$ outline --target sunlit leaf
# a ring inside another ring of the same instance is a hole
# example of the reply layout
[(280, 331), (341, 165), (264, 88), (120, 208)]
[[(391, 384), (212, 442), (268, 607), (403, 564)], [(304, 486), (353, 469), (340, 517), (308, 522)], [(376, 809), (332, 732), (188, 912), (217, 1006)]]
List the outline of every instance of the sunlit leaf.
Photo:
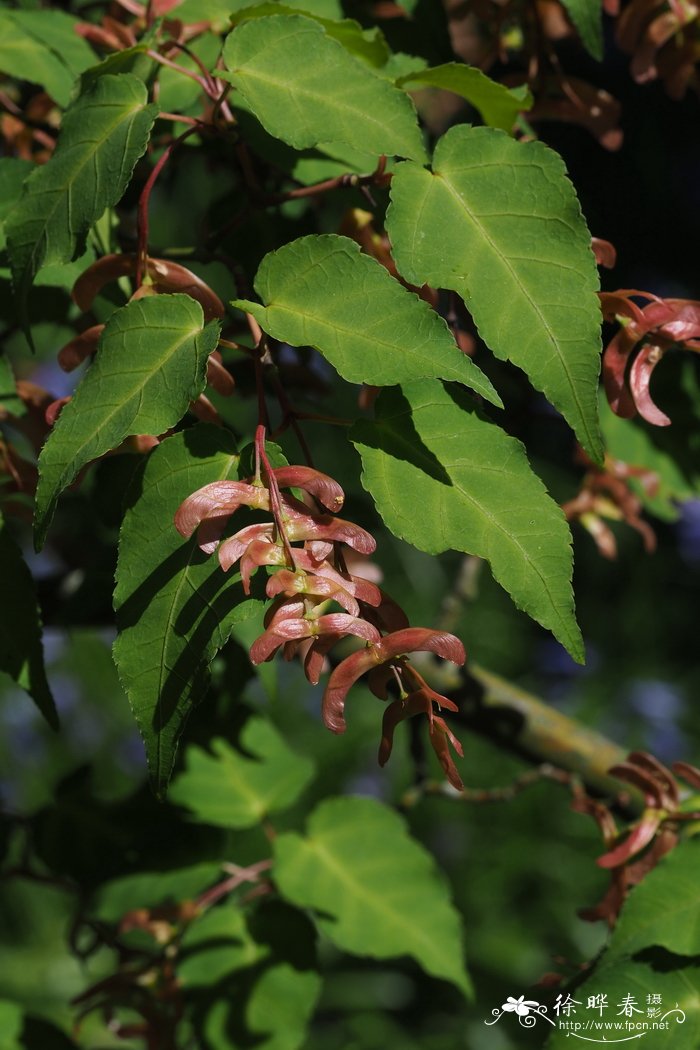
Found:
[(447, 889), (430, 855), (409, 835), (401, 818), (396, 813), (372, 799), (347, 797), (330, 799), (320, 804), (309, 819), (307, 834), (286, 833), (278, 836), (274, 843), (275, 856), (274, 879), (283, 897), (299, 906), (313, 908), (325, 933), (338, 947), (358, 955), (387, 958), (410, 954), (428, 974), (449, 980), (467, 995), (472, 988), (465, 970), (459, 917), (450, 902)]
[[(379, 28), (365, 29), (354, 19), (332, 20), (304, 11), (322, 26), (328, 36), (342, 44), (347, 51), (368, 62), (372, 66), (383, 67), (389, 59), (389, 50), (384, 37)], [(231, 16), (232, 24), (237, 25), (249, 20), (276, 14), (296, 14), (293, 6), (272, 0), (267, 0), (245, 8)]]
[(216, 558), (205, 555), (196, 544), (196, 536), (184, 541), (173, 525), (173, 517), (182, 501), (195, 490), (215, 480), (238, 478), (239, 460), (231, 435), (211, 425), (200, 425), (169, 437), (151, 453), (142, 473), (135, 479), (128, 497), (129, 504), (121, 530), (116, 578), (115, 605), (119, 634), (114, 649), (115, 661), (145, 743), (151, 779), (158, 794), (165, 793), (180, 735), (191, 710), (204, 696), (209, 686), (209, 666), (215, 654), (227, 642), (232, 624), (252, 613), (258, 603), (245, 599), (237, 577), (225, 576)]
[(207, 358), (218, 343), (219, 323), (211, 322), (205, 326), (201, 306), (187, 295), (159, 295), (134, 301), (113, 313), (101, 337), (95, 361), (85, 375), (70, 402), (65, 405), (42, 451), (39, 461), (40, 478), (37, 490), (35, 533), (37, 545), (42, 543), (59, 495), (87, 463), (114, 448), (127, 436), (138, 434), (159, 435), (178, 422), (186, 412), (189, 403), (205, 388)]
[(432, 172), (408, 161), (397, 166), (391, 185), (392, 202), (386, 220), (398, 269), (408, 281), (456, 290), (464, 299), (484, 340), (495, 354), (520, 366), (573, 427), (579, 440), (593, 458), (599, 460), (603, 451), (597, 418), (597, 390), (600, 361), (600, 310), (596, 293), (598, 279), (588, 232), (575, 194), (559, 156), (539, 142), (519, 143), (496, 129), (459, 126), (451, 129), (437, 144)]
[(502, 402), (488, 379), (459, 349), (445, 322), (422, 299), (402, 286), (377, 261), (362, 253), (355, 241), (333, 235), (303, 237), (266, 256), (257, 273), (254, 288), (266, 306), (239, 299), (235, 305), (253, 314), (267, 333), (294, 346), (311, 345), (318, 349), (346, 380), (385, 386), (422, 377), (438, 377), (461, 381), (498, 406)]
[(354, 58), (313, 19), (299, 15), (275, 15), (245, 22), (228, 36), (224, 46), (224, 56), (229, 72), (223, 74), (234, 86), (269, 133), (299, 149), (314, 147), (325, 142), (341, 142), (370, 153), (402, 156), (424, 161), (425, 152), (413, 107), (406, 94), (376, 75), (362, 62)]
[(448, 63), (440, 66), (413, 71), (397, 80), (398, 85), (404, 87), (431, 87), (443, 89), (459, 95), (479, 110), (486, 124), (510, 132), (519, 112), (530, 108), (532, 104), (532, 95), (526, 87), (511, 89), (493, 80), (476, 67), (458, 63)]
[(30, 695), (49, 724), (55, 729), (59, 725), (54, 703), (45, 674), (41, 636), (42, 630), (41, 620), (31, 575), (19, 548), (0, 515), (0, 577), (3, 589), (3, 600), (0, 604), (0, 670), (7, 674)]
[(456, 389), (425, 381), (382, 393), (376, 405), (376, 422), (358, 422), (351, 436), (363, 459), (363, 484), (370, 491), (386, 524), (394, 534), (433, 555), (452, 548), (488, 559), (495, 579), (510, 593), (516, 604), (553, 633), (579, 662), (583, 657), (583, 645), (573, 611), (571, 535), (563, 515), (530, 467), (522, 444), (485, 419)]
[(7, 219), (5, 232), (21, 319), (25, 321), (25, 300), (35, 275), (43, 266), (66, 263), (84, 251), (86, 233), (107, 208), (118, 202), (129, 182), (136, 162), (143, 153), (158, 109), (148, 104), (145, 84), (131, 74), (101, 76), (66, 112), (57, 146), (50, 160), (34, 170), (26, 182), (23, 195)]
[(252, 718), (246, 724), (241, 735), (241, 751), (234, 749), (222, 739), (212, 740), (209, 752), (196, 747), (188, 748), (186, 770), (172, 783), (169, 799), (188, 808), (198, 821), (230, 828), (256, 827), (264, 817), (293, 805), (313, 776), (314, 768), (311, 760), (292, 751), (271, 724), (260, 718)]

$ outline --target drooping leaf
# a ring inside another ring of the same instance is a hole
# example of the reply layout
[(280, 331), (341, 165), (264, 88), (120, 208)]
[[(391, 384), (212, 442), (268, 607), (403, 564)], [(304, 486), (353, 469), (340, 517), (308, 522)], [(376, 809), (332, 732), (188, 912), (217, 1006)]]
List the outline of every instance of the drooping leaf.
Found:
[(0, 670), (7, 674), (32, 697), (42, 714), (52, 728), (58, 728), (58, 716), (45, 674), (41, 636), (42, 626), (31, 575), (19, 548), (0, 515), (0, 576), (3, 588), (3, 600), (0, 604)]
[(210, 425), (200, 425), (169, 437), (152, 451), (140, 477), (134, 481), (129, 506), (121, 528), (114, 603), (119, 633), (114, 650), (115, 662), (144, 740), (153, 786), (160, 795), (165, 793), (180, 735), (190, 712), (208, 690), (210, 661), (228, 639), (232, 624), (253, 612), (257, 602), (245, 599), (237, 576), (225, 576), (216, 558), (205, 555), (196, 544), (196, 536), (184, 541), (173, 525), (174, 514), (185, 498), (203, 485), (218, 480), (237, 478), (239, 460), (230, 434)]
[(2, 157), (0, 161), (0, 251), (4, 251), (6, 246), (6, 238), (4, 228), (5, 219), (20, 197), (23, 184), (28, 175), (32, 170), (34, 165), (29, 161), (12, 157)]
[(435, 382), (425, 381), (382, 393), (377, 401), (375, 422), (357, 422), (351, 437), (363, 460), (363, 483), (376, 501), (378, 511), (393, 533), (432, 555), (450, 549), (464, 551), (488, 559), (494, 576), (522, 609), (553, 633), (577, 660), (583, 661), (583, 645), (575, 618), (571, 584), (572, 570), (571, 535), (563, 514), (530, 467), (522, 444), (488, 421), (456, 390)]
[(275, 15), (245, 22), (228, 35), (224, 47), (224, 58), (229, 72), (220, 74), (230, 81), (268, 132), (298, 149), (313, 147), (328, 142), (341, 142), (376, 155), (395, 155), (423, 161), (426, 155), (413, 106), (406, 94), (378, 76), (347, 52), (343, 45), (330, 37), (319, 23), (302, 15)]
[(410, 954), (428, 974), (449, 980), (467, 995), (472, 990), (464, 965), (460, 921), (430, 854), (408, 835), (404, 822), (396, 813), (372, 799), (346, 797), (330, 799), (320, 804), (309, 819), (307, 834), (287, 833), (278, 836), (274, 843), (275, 863), (272, 875), (283, 897), (295, 904), (318, 911), (318, 922), (335, 945), (357, 955), (388, 958)]
[(217, 345), (219, 330), (217, 321), (205, 325), (201, 305), (188, 296), (176, 294), (153, 296), (130, 302), (111, 316), (102, 335), (94, 362), (83, 378), (70, 402), (65, 405), (40, 455), (35, 520), (35, 536), (38, 546), (42, 543), (60, 493), (71, 483), (83, 466), (119, 445), (126, 436), (138, 434), (160, 435), (178, 422), (186, 412), (189, 403), (205, 388), (207, 358)]
[[(662, 963), (659, 967), (648, 961), (614, 960), (608, 966), (605, 955), (601, 964), (594, 968), (592, 976), (572, 991), (571, 996), (579, 1005), (567, 1020), (581, 1023), (580, 1035), (603, 1046), (615, 1044), (651, 1046), (655, 1050), (695, 1050), (700, 1039), (700, 966), (688, 964), (674, 968)], [(540, 1024), (552, 1033), (546, 1044), (546, 1050), (571, 1050), (573, 1028), (558, 1022), (554, 1017), (556, 1028)], [(589, 997), (604, 996), (602, 1010), (587, 1008)], [(567, 994), (563, 988), (562, 999)]]
[(23, 195), (7, 219), (5, 231), (20, 315), (24, 322), (26, 297), (36, 274), (43, 266), (66, 263), (84, 251), (86, 233), (107, 208), (119, 202), (130, 180), (135, 164), (144, 151), (158, 110), (156, 106), (147, 104), (147, 91), (142, 81), (130, 74), (102, 76), (67, 110), (54, 154), (46, 164), (35, 169), (25, 183)]
[(563, 5), (580, 36), (582, 42), (590, 54), (598, 61), (602, 61), (604, 49), (601, 0), (562, 0)]
[(460, 96), (479, 110), (486, 124), (511, 133), (519, 111), (530, 109), (533, 100), (530, 91), (525, 87), (511, 89), (493, 80), (476, 67), (454, 62), (435, 67), (413, 71), (397, 80), (398, 86), (411, 88), (423, 86), (444, 89)]
[[(364, 60), (373, 67), (383, 67), (389, 59), (389, 49), (385, 39), (379, 28), (365, 29), (354, 19), (333, 20), (304, 11), (304, 13), (322, 26), (328, 36), (342, 44), (348, 52)], [(284, 14), (288, 15), (296, 13), (293, 7), (273, 0), (267, 0), (242, 9), (230, 17), (232, 24), (237, 25), (249, 20), (276, 14)]]
[(424, 301), (397, 282), (375, 259), (361, 253), (358, 244), (346, 237), (323, 235), (303, 237), (265, 256), (255, 279), (255, 289), (265, 306), (240, 299), (233, 304), (253, 314), (267, 333), (294, 346), (311, 345), (318, 349), (346, 380), (383, 386), (424, 377), (438, 377), (461, 381), (498, 406), (501, 400), (485, 375), (459, 350), (446, 324)]
[(170, 800), (189, 808), (198, 821), (230, 828), (244, 828), (258, 826), (264, 817), (292, 806), (313, 776), (314, 768), (311, 760), (292, 751), (271, 724), (261, 718), (252, 718), (246, 723), (241, 736), (242, 751), (235, 750), (222, 739), (212, 740), (209, 752), (193, 746), (187, 750), (187, 768), (174, 782), (170, 790)]
[(186, 868), (167, 871), (142, 871), (113, 880), (101, 887), (90, 908), (90, 914), (106, 923), (118, 922), (127, 912), (137, 908), (152, 908), (167, 904), (173, 904), (192, 899), (216, 882), (221, 875), (221, 866), (213, 862), (206, 862)]
[(456, 290), (464, 299), (485, 342), (497, 356), (518, 364), (570, 423), (584, 448), (598, 462), (603, 452), (597, 417), (597, 386), (600, 363), (600, 310), (596, 293), (598, 280), (588, 232), (575, 194), (559, 156), (539, 142), (520, 143), (494, 128), (452, 127), (438, 143), (431, 172), (409, 161), (398, 165), (391, 186), (392, 203), (387, 214), (387, 226), (399, 270), (408, 281)]
[(681, 843), (658, 863), (634, 891), (626, 902), (605, 957), (606, 965), (616, 959), (634, 954), (648, 947), (662, 947), (677, 955), (700, 956), (700, 901), (698, 893), (697, 874), (700, 861), (700, 839), (692, 838)]

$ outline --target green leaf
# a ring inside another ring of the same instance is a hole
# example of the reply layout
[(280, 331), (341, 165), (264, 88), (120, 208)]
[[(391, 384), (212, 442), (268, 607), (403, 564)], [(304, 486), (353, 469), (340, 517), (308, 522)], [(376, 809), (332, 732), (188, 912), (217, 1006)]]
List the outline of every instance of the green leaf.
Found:
[[(175, 17), (185, 22), (197, 22), (206, 20), (228, 27), (231, 17), (241, 12), (258, 6), (258, 0), (186, 0), (177, 6)], [(329, 19), (343, 19), (343, 13), (338, 0), (287, 0), (285, 7), (301, 12)]]
[(603, 60), (604, 47), (602, 17), (602, 5), (601, 0), (562, 0), (563, 5), (575, 27), (585, 47), (594, 58), (599, 61)]
[(698, 866), (700, 862), (700, 839), (692, 838), (681, 843), (669, 854), (663, 858), (633, 891), (625, 905), (605, 957), (606, 965), (616, 959), (633, 954), (651, 946), (659, 946), (678, 955), (700, 956), (700, 899), (698, 895)]
[(551, 631), (578, 661), (583, 661), (583, 645), (575, 617), (571, 584), (572, 570), (571, 536), (564, 515), (530, 467), (523, 445), (479, 414), (458, 389), (423, 381), (381, 394), (376, 404), (376, 422), (358, 422), (350, 435), (363, 460), (363, 484), (372, 495), (383, 519), (394, 534), (433, 555), (452, 548), (488, 559), (495, 579), (509, 592), (517, 605)]
[(182, 940), (177, 971), (179, 980), (184, 987), (210, 987), (232, 973), (256, 964), (270, 954), (267, 945), (260, 944), (252, 937), (247, 925), (245, 913), (235, 903), (227, 902), (207, 911), (187, 928)]
[(600, 309), (597, 297), (598, 280), (589, 234), (576, 197), (559, 156), (539, 142), (520, 143), (496, 129), (459, 126), (451, 129), (437, 144), (432, 172), (409, 162), (398, 164), (391, 186), (392, 203), (387, 214), (387, 226), (399, 271), (412, 284), (428, 283), (457, 291), (464, 299), (486, 343), (496, 355), (524, 369), (537, 389), (541, 389), (574, 429), (580, 442), (597, 462), (604, 452), (597, 421), (597, 388), (600, 363)]
[(18, 418), (26, 414), (26, 406), (17, 393), (15, 376), (11, 365), (5, 354), (0, 354), (0, 422), (6, 412)]
[[(354, 19), (333, 20), (305, 12), (324, 29), (328, 36), (338, 41), (348, 51), (375, 67), (384, 67), (390, 56), (389, 49), (383, 34), (379, 28), (365, 29)], [(234, 26), (250, 20), (277, 14), (295, 14), (294, 7), (271, 0), (267, 0), (245, 8), (231, 16), (231, 21)]]
[(219, 322), (210, 322), (205, 328), (201, 305), (188, 296), (179, 294), (153, 296), (131, 302), (112, 314), (103, 332), (94, 362), (83, 378), (70, 402), (65, 405), (42, 450), (39, 460), (40, 474), (36, 498), (35, 537), (38, 547), (42, 544), (59, 495), (85, 465), (116, 447), (128, 436), (140, 434), (159, 435), (177, 423), (185, 413), (189, 404), (205, 388), (208, 357), (218, 344)]
[(256, 984), (246, 1007), (246, 1020), (249, 1028), (259, 1037), (255, 1044), (257, 1050), (297, 1050), (304, 1041), (306, 1031), (321, 991), (320, 975), (312, 971), (302, 972), (285, 963), (267, 968)]
[(486, 124), (510, 133), (520, 111), (529, 109), (534, 101), (528, 87), (509, 88), (492, 80), (478, 68), (454, 62), (430, 68), (411, 72), (397, 81), (398, 86), (423, 86), (443, 89), (459, 95), (479, 110)]
[(29, 173), (33, 170), (34, 166), (31, 162), (17, 158), (7, 157), (0, 159), (0, 251), (4, 251), (6, 246), (6, 240), (4, 228), (5, 219), (20, 197), (23, 184)]
[(233, 304), (253, 315), (268, 334), (294, 346), (311, 345), (318, 349), (347, 381), (385, 386), (427, 376), (461, 381), (496, 405), (502, 403), (487, 377), (458, 348), (446, 324), (421, 298), (400, 285), (377, 260), (361, 253), (359, 245), (347, 238), (333, 235), (311, 236), (294, 241), (265, 257), (256, 275), (255, 288), (266, 307), (240, 299)]
[[(579, 1004), (574, 1015), (567, 1019), (562, 1016), (551, 1036), (546, 1045), (546, 1050), (571, 1050), (572, 1042), (580, 1043), (575, 1031), (561, 1023), (565, 1020), (581, 1023), (583, 1038), (607, 1046), (619, 1043), (637, 1045), (637, 1040), (655, 1050), (695, 1050), (700, 1044), (700, 966), (687, 965), (672, 968), (662, 962), (658, 967), (652, 962), (616, 961), (607, 966), (605, 956), (602, 965), (596, 966), (591, 977), (569, 993)], [(597, 995), (607, 996), (607, 1004), (602, 1011), (587, 1008), (588, 998)], [(660, 996), (660, 1013), (650, 1018), (647, 1012), (647, 996)], [(623, 1004), (626, 997), (631, 997), (634, 1012), (629, 1017)], [(640, 1026), (631, 1030), (624, 1025), (631, 1024)], [(562, 999), (567, 994), (563, 988)]]
[(11, 535), (6, 524), (0, 515), (0, 578), (3, 586), (4, 598), (0, 605), (0, 670), (7, 674), (30, 695), (46, 720), (53, 729), (58, 728), (58, 718), (44, 669), (42, 641), (42, 626), (32, 578), (18, 546)]
[[(25, 12), (0, 10), (0, 71), (16, 79), (41, 85), (51, 97), (61, 106), (67, 105), (70, 99), (74, 79), (74, 75), (65, 62), (22, 24), (22, 18), (35, 12)], [(47, 16), (53, 12), (46, 12)]]
[(374, 800), (348, 797), (330, 799), (320, 804), (310, 818), (306, 837), (292, 832), (280, 835), (274, 840), (275, 863), (272, 875), (282, 895), (293, 903), (319, 911), (318, 923), (337, 946), (356, 955), (384, 958), (411, 955), (428, 974), (449, 980), (468, 996), (472, 988), (464, 966), (460, 920), (449, 899), (447, 888), (430, 855), (408, 834), (403, 820), (393, 811)]
[(114, 600), (119, 633), (114, 650), (115, 662), (144, 740), (153, 786), (161, 796), (165, 793), (180, 736), (189, 713), (208, 690), (210, 661), (228, 639), (232, 624), (252, 613), (258, 603), (245, 600), (237, 577), (226, 577), (215, 558), (206, 555), (198, 548), (195, 536), (185, 542), (175, 528), (172, 520), (181, 502), (196, 489), (216, 480), (237, 478), (239, 459), (230, 435), (218, 427), (200, 425), (170, 437), (154, 449), (130, 490), (130, 503), (121, 528)]
[(250, 718), (241, 734), (241, 751), (236, 750), (221, 739), (212, 740), (209, 752), (196, 747), (187, 748), (187, 770), (177, 778), (170, 789), (170, 800), (189, 808), (198, 821), (229, 828), (245, 828), (257, 826), (267, 815), (290, 808), (314, 776), (314, 765), (308, 758), (300, 756), (290, 749), (272, 725), (260, 718)]
[(95, 62), (96, 56), (91, 46), (75, 31), (80, 20), (59, 10), (44, 10), (31, 11), (13, 11), (11, 17), (25, 32), (45, 46), (66, 68), (73, 82), (85, 70)]
[(80, 83), (80, 95), (84, 94), (101, 78), (106, 75), (121, 75), (128, 74), (133, 75), (145, 83), (149, 83), (153, 79), (156, 63), (148, 54), (148, 50), (152, 43), (148, 38), (155, 35), (151, 31), (143, 36), (137, 44), (124, 50), (111, 53), (100, 62), (89, 67), (81, 74)]
[[(205, 1024), (206, 1046), (214, 1050), (236, 1050), (243, 1046), (254, 1046), (256, 1050), (298, 1050), (305, 1042), (307, 1028), (321, 991), (321, 978), (314, 971), (301, 971), (284, 962), (265, 969), (253, 986), (244, 1008), (235, 999), (232, 1003), (230, 994), (218, 1000), (208, 1013)], [(242, 1031), (242, 1021), (245, 1025), (245, 1035)], [(241, 1031), (241, 1039), (235, 1037)]]
[(23, 1025), (23, 1010), (19, 1004), (0, 998), (0, 1050), (23, 1050), (24, 1045), (21, 1041), (21, 1036)]
[(363, 63), (354, 58), (315, 21), (305, 16), (276, 15), (246, 22), (229, 34), (224, 45), (224, 58), (229, 72), (220, 74), (231, 82), (269, 133), (300, 150), (329, 142), (342, 142), (374, 155), (402, 156), (423, 162), (426, 156), (413, 105), (406, 94), (378, 76)]
[(661, 428), (653, 427), (639, 419), (633, 420), (621, 418), (611, 411), (603, 394), (601, 395), (601, 426), (609, 454), (614, 458), (632, 466), (646, 469), (654, 473), (658, 480), (658, 488), (652, 493), (636, 479), (631, 478), (630, 482), (648, 512), (668, 521), (676, 521), (679, 515), (678, 503), (700, 495), (700, 473), (697, 449), (692, 446), (698, 435), (685, 434), (682, 425), (678, 431), (673, 426), (661, 435)]
[(172, 871), (140, 872), (111, 881), (100, 888), (90, 909), (91, 915), (105, 922), (117, 922), (128, 912), (137, 908), (151, 909), (166, 904), (175, 904), (196, 897), (221, 877), (221, 864), (210, 862)]
[(35, 169), (26, 181), (23, 196), (7, 218), (6, 233), (13, 277), (21, 319), (26, 321), (26, 297), (36, 274), (43, 266), (66, 263), (84, 251), (86, 234), (106, 209), (119, 201), (129, 183), (135, 164), (144, 151), (158, 108), (148, 104), (145, 85), (131, 74), (101, 76), (66, 112), (60, 137), (52, 159)]

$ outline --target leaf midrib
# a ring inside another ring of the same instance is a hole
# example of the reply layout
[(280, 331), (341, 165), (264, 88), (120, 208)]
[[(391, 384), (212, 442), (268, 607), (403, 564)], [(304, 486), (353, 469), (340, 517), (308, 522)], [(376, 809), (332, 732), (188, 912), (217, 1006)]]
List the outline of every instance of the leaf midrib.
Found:
[[(371, 124), (384, 134), (393, 129), (387, 127), (386, 122), (382, 123), (373, 113), (365, 108), (352, 107), (336, 95), (329, 96), (327, 92), (312, 90), (297, 81), (294, 86), (296, 95), (305, 100), (311, 105), (321, 103), (332, 106), (338, 109), (353, 122), (360, 119), (363, 124)], [(291, 94), (288, 82), (263, 73), (260, 69), (242, 64), (236, 68), (229, 71), (231, 77), (246, 77)], [(324, 34), (317, 34), (338, 47), (338, 53), (342, 55), (343, 59), (349, 59), (360, 74), (366, 73), (377, 81), (378, 90), (391, 86), (390, 81), (385, 81), (373, 74), (370, 69), (365, 70), (336, 40)], [(313, 35), (309, 29), (303, 28), (285, 38), (285, 44), (296, 36)], [(272, 45), (277, 45), (280, 41), (275, 39), (266, 47), (268, 51)], [(262, 51), (260, 51), (253, 57), (258, 60)], [(243, 88), (246, 86), (244, 78)], [(366, 84), (371, 85), (369, 79)], [(389, 93), (384, 91), (388, 98)]]
[[(20, 201), (19, 205), (41, 196), (45, 197), (50, 194), (59, 195), (53, 206), (42, 220), (39, 236), (32, 237), (32, 242), (22, 241), (19, 247), (26, 247), (27, 243), (34, 243), (34, 248), (30, 253), (23, 269), (26, 274), (28, 263), (34, 264), (54, 215), (64, 201), (66, 196), (70, 198), (72, 186), (90, 160), (94, 159), (98, 152), (121, 124), (147, 109), (147, 103), (144, 101), (122, 115), (120, 119), (111, 125), (101, 139), (88, 143), (95, 147), (86, 153), (82, 161), (73, 171), (72, 178), (55, 186), (41, 187), (36, 194), (29, 193)], [(94, 103), (85, 109), (105, 108), (105, 103)], [(69, 156), (69, 146), (56, 156)], [(76, 231), (71, 227), (70, 233), (74, 238)], [(119, 174), (120, 179), (124, 170), (122, 164)], [(35, 273), (42, 267), (36, 267)], [(83, 138), (83, 143), (89, 142)], [(117, 102), (110, 104), (117, 106)]]
[[(355, 893), (356, 897), (367, 902), (368, 909), (379, 915), (388, 915), (395, 926), (400, 930), (408, 931), (408, 943), (418, 942), (425, 945), (429, 959), (435, 959), (435, 943), (421, 928), (416, 939), (416, 926), (412, 921), (412, 917), (387, 905), (386, 898), (368, 892), (366, 884), (353, 876), (334, 856), (323, 843), (314, 838), (301, 839), (304, 846), (317, 855), (334, 876), (336, 881), (344, 885), (351, 894)], [(432, 963), (432, 973), (446, 975), (445, 968), (438, 969)], [(408, 952), (417, 958), (419, 962), (424, 963), (424, 959), (417, 955), (415, 949)], [(459, 985), (463, 987), (460, 974)]]
[[(128, 392), (127, 399), (115, 405), (107, 415), (101, 418), (100, 427), (106, 427), (112, 421), (115, 416), (126, 408), (128, 403), (138, 397), (141, 403), (146, 386), (155, 378), (162, 367), (172, 358), (176, 356), (188, 340), (194, 339), (204, 331), (201, 327), (188, 332), (174, 344), (169, 344), (166, 351), (158, 361), (153, 363), (153, 369), (143, 374), (145, 378)], [(96, 436), (93, 432), (86, 440), (71, 451), (71, 457), (69, 462), (78, 459), (90, 445)], [(138, 416), (138, 410), (130, 422), (130, 426)], [(65, 471), (61, 475), (61, 483), (65, 475)], [(78, 402), (77, 395), (74, 403)], [(99, 350), (97, 359), (99, 362)]]
[(540, 307), (518, 275), (509, 258), (504, 253), (458, 191), (449, 180), (449, 176), (435, 171), (432, 178), (439, 178), (458, 205), (462, 207), (467, 217), (472, 223), (497, 258), (499, 258), (511, 275), (514, 282), (538, 318), (553, 348), (555, 355), (560, 362), (577, 409), (580, 423), (584, 428), (590, 449), (597, 448), (598, 442), (595, 435), (591, 434), (583, 407), (580, 399), (577, 385), (573, 382), (568, 361), (561, 351), (558, 341)]

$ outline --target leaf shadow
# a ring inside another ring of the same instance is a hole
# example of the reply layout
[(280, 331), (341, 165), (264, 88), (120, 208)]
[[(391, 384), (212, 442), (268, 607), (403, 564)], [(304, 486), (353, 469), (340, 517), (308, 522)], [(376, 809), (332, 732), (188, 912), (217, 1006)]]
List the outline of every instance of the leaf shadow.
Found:
[(357, 421), (351, 432), (351, 440), (384, 453), (392, 458), (404, 460), (443, 485), (452, 486), (453, 482), (445, 468), (438, 458), (425, 444), (415, 426), (411, 406), (399, 386), (382, 391), (377, 406), (377, 414), (374, 421)]

